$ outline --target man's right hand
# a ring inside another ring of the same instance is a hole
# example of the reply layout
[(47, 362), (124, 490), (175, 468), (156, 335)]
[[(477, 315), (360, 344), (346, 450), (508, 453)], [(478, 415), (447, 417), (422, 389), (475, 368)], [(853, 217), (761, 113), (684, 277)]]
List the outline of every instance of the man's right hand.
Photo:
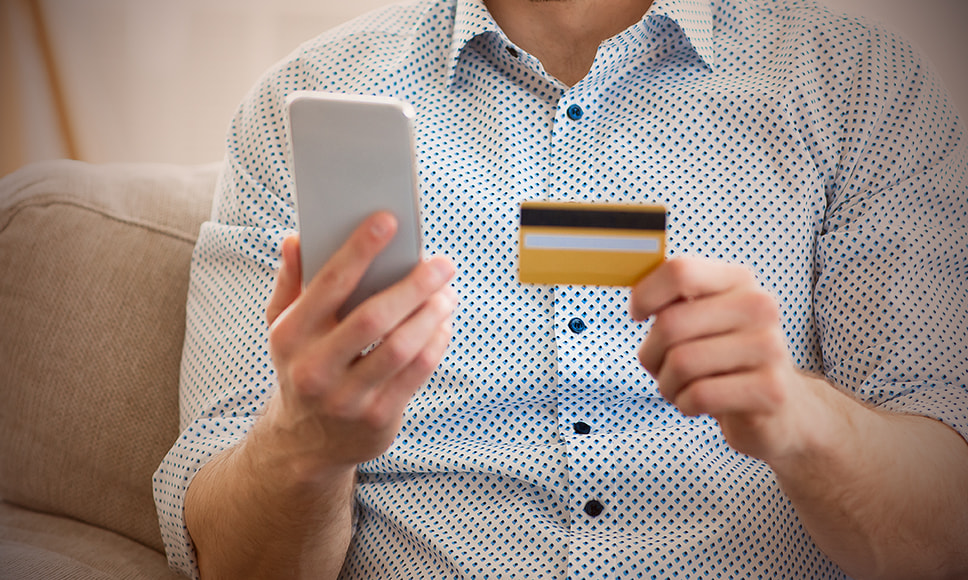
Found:
[[(268, 404), (266, 418), (291, 459), (298, 479), (307, 481), (353, 471), (357, 464), (377, 457), (389, 447), (399, 430), (406, 405), (438, 365), (451, 339), (451, 318), (456, 302), (456, 293), (449, 283), (456, 269), (448, 258), (437, 257), (418, 265), (405, 279), (365, 301), (341, 320), (336, 317), (340, 307), (354, 289), (370, 264), (395, 234), (396, 222), (392, 215), (382, 211), (366, 219), (303, 290), (302, 286), (297, 235), (287, 238), (282, 245), (283, 265), (267, 308), (270, 348), (280, 389)], [(378, 345), (362, 357), (361, 352), (379, 341)]]
[[(399, 431), (405, 406), (439, 363), (450, 341), (450, 320), (457, 298), (448, 283), (455, 269), (447, 258), (436, 258), (418, 265), (405, 279), (361, 304), (342, 320), (337, 317), (338, 310), (375, 257), (395, 234), (396, 222), (390, 214), (378, 213), (367, 219), (303, 290), (296, 235), (283, 242), (283, 264), (267, 308), (270, 348), (280, 387), (241, 444), (230, 447), (207, 463), (193, 478), (185, 498), (185, 522), (196, 548), (202, 578), (337, 578), (351, 540), (352, 498), (356, 465), (384, 453)], [(379, 344), (363, 357), (360, 352), (379, 340)]]

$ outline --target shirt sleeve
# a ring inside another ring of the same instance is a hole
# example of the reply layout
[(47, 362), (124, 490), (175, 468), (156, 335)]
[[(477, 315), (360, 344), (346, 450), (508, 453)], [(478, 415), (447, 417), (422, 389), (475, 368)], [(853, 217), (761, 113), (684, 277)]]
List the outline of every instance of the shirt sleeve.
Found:
[(296, 228), (292, 178), (289, 170), (287, 129), (283, 105), (286, 94), (309, 84), (297, 54), (270, 71), (247, 97), (228, 130), (226, 158), (217, 185), (211, 219), (202, 225), (192, 259), (180, 383), (180, 436), (155, 473), (153, 484), (156, 507), (170, 566), (197, 579), (196, 555), (183, 518), (184, 496), (193, 477), (209, 460), (241, 440), (250, 428), (276, 385), (268, 347), (265, 307), (273, 287), (282, 240)]
[(968, 307), (965, 283), (968, 278), (968, 151), (963, 123), (931, 66), (897, 38), (873, 28), (869, 48), (841, 112), (850, 120), (844, 128), (838, 174), (828, 188), (828, 209), (818, 244), (814, 309), (821, 334), (825, 373), (831, 381), (872, 405), (898, 412), (928, 416), (946, 423), (968, 438)]

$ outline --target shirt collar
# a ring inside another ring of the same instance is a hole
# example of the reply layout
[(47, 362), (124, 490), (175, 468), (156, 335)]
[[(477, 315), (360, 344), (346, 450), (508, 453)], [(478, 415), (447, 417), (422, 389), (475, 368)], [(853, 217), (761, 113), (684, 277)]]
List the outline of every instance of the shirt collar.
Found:
[(503, 36), (503, 33), (485, 6), (482, 0), (457, 0), (455, 10), (454, 27), (448, 61), (448, 85), (452, 84), (455, 78), (457, 67), (461, 54), (471, 40), (483, 34), (490, 33), (497, 33)]
[(645, 18), (652, 16), (664, 16), (675, 22), (686, 37), (697, 54), (710, 69), (715, 70), (718, 61), (714, 45), (714, 32), (712, 0), (655, 0)]
[[(663, 16), (675, 21), (698, 55), (710, 69), (714, 69), (717, 62), (713, 41), (713, 15), (712, 0), (655, 0), (644, 18)], [(495, 33), (503, 37), (503, 33), (485, 6), (483, 0), (456, 0), (454, 27), (448, 61), (448, 86), (452, 85), (461, 54), (471, 40), (486, 33)]]

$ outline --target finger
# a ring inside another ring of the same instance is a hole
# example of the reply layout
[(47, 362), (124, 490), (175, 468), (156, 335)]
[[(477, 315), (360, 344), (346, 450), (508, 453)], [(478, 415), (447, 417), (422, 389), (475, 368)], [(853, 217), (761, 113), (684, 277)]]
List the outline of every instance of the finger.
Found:
[(785, 389), (783, 383), (783, 375), (772, 368), (763, 368), (745, 372), (704, 378), (691, 384), (678, 395), (672, 403), (684, 414), (690, 416), (705, 414), (715, 417), (722, 417), (726, 415), (751, 415), (772, 413), (783, 404)]
[(294, 302), (301, 292), (301, 266), (299, 258), (299, 234), (292, 234), (283, 240), (281, 251), (281, 265), (271, 297), (266, 308), (267, 323), (271, 326), (281, 314), (285, 310)]
[(308, 283), (304, 291), (305, 297), (299, 304), (301, 318), (315, 327), (321, 319), (333, 316), (357, 286), (360, 280), (376, 256), (385, 248), (396, 232), (397, 222), (394, 216), (388, 212), (377, 212), (364, 220), (353, 232), (347, 240), (333, 255)]
[(746, 287), (757, 284), (751, 272), (743, 266), (717, 261), (698, 258), (677, 258), (665, 262), (633, 287), (630, 302), (630, 313), (635, 320), (644, 320), (665, 307), (678, 301), (695, 299), (726, 291), (735, 287)]
[(432, 296), (411, 316), (385, 337), (381, 344), (356, 364), (353, 373), (364, 384), (376, 385), (395, 375), (412, 362), (432, 337), (440, 325), (450, 319), (457, 302), (456, 292), (451, 286), (446, 286)]
[(454, 264), (446, 257), (435, 257), (420, 264), (400, 282), (366, 300), (351, 312), (346, 318), (333, 332), (333, 346), (337, 351), (337, 357), (348, 363), (357, 357), (361, 351), (378, 340), (382, 339), (402, 322), (416, 312), (430, 296), (442, 289), (454, 275), (455, 269)]
[(450, 318), (439, 325), (430, 340), (426, 343), (417, 356), (390, 381), (385, 384), (384, 388), (377, 390), (371, 404), (371, 420), (384, 421), (384, 425), (393, 420), (399, 421), (405, 408), (416, 393), (427, 381), (439, 365), (450, 344), (452, 333)]
[[(414, 353), (395, 373), (381, 372), (373, 366), (368, 371), (369, 377), (354, 368), (352, 372), (335, 376), (331, 371), (337, 365), (327, 364), (323, 359), (314, 369), (314, 381), (304, 381), (312, 384), (312, 388), (302, 391), (303, 395), (325, 406), (329, 415), (343, 420), (362, 421), (374, 429), (387, 426), (380, 421), (386, 420), (393, 409), (384, 407), (393, 401), (400, 401), (404, 393), (408, 392), (412, 395), (426, 379), (439, 362), (442, 351), (438, 356), (441, 328), (449, 329), (449, 316), (445, 316), (443, 322), (439, 322), (430, 331), (429, 335), (423, 337)], [(400, 391), (394, 399), (377, 403), (387, 389)], [(383, 345), (356, 363), (369, 363), (371, 359)], [(412, 369), (424, 369), (426, 374), (418, 373)], [(399, 404), (406, 406), (407, 398)], [(374, 405), (385, 406), (374, 410)], [(402, 406), (397, 413), (402, 412)]]
[(751, 291), (732, 290), (690, 301), (675, 302), (659, 311), (639, 352), (639, 359), (645, 369), (654, 375), (658, 373), (667, 351), (675, 346), (691, 340), (723, 334), (745, 328), (750, 329), (777, 326), (780, 321), (779, 309), (773, 296), (761, 289)]
[(654, 375), (662, 395), (669, 401), (675, 401), (680, 392), (696, 381), (710, 377), (748, 371), (762, 366), (779, 365), (786, 362), (786, 353), (782, 338), (776, 330), (767, 328), (737, 333), (731, 333), (690, 341), (676, 346), (669, 350), (658, 373)]

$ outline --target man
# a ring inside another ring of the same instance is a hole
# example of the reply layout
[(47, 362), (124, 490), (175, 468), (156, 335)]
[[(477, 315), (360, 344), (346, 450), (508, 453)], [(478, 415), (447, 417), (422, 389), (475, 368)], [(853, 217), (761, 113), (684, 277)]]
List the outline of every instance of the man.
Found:
[[(965, 306), (967, 146), (963, 127), (933, 78), (907, 46), (881, 31), (829, 13), (805, 0), (562, 0), (425, 0), (376, 12), (308, 43), (263, 78), (233, 122), (212, 221), (203, 227), (194, 260), (183, 371), (183, 434), (155, 475), (155, 493), (171, 564), (203, 578), (611, 578), (615, 577), (952, 578), (968, 575), (968, 381)], [(335, 311), (396, 229), (392, 217), (378, 213), (362, 224), (319, 274), (302, 286), (282, 101), (292, 90), (309, 89), (394, 95), (416, 106), (424, 240), (433, 258), (340, 321)], [(531, 199), (663, 203), (669, 208), (670, 260), (629, 291), (612, 288), (521, 285), (514, 264), (517, 207)]]

